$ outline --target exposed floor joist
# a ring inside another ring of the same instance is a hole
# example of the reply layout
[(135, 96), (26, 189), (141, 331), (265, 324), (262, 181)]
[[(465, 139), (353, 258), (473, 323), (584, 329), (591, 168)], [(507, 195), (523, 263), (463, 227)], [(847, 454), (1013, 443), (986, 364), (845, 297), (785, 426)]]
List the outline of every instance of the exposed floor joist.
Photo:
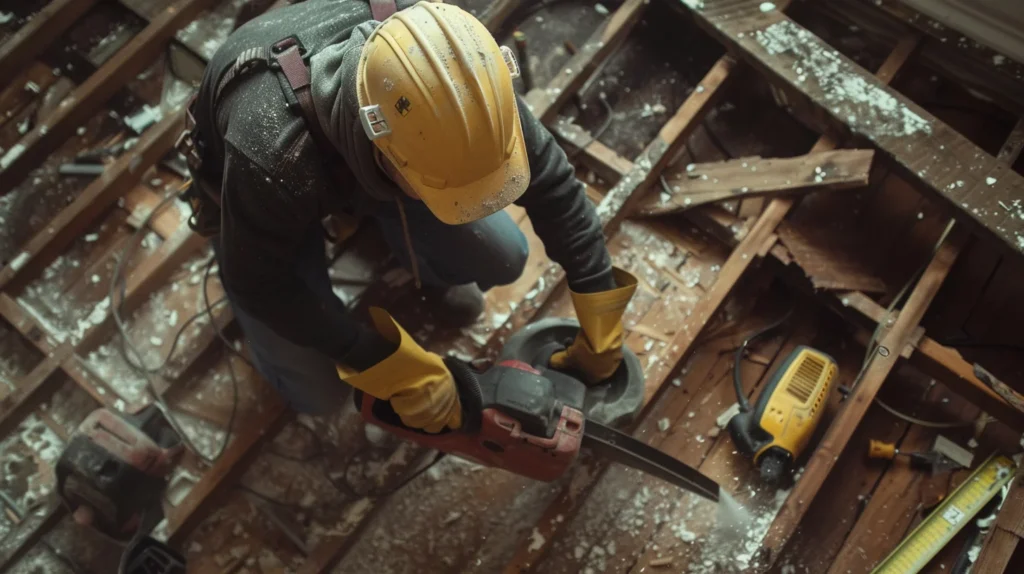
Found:
[(25, 179), (32, 170), (37, 167), (120, 89), (153, 61), (163, 49), (165, 41), (212, 2), (212, 0), (180, 0), (164, 9), (160, 16), (156, 18), (83, 83), (71, 92), (62, 102), (53, 115), (35, 127), (4, 155), (0, 171), (0, 196), (7, 194)]
[(1024, 219), (1001, 207), (1024, 195), (1024, 178), (922, 108), (878, 79), (778, 10), (761, 10), (761, 2), (753, 0), (706, 0), (697, 8), (689, 8), (698, 23), (720, 41), (789, 92), (807, 98), (841, 127), (857, 138), (877, 147), (909, 181), (946, 203), (961, 221), (969, 223), (1015, 253), (1024, 252)]

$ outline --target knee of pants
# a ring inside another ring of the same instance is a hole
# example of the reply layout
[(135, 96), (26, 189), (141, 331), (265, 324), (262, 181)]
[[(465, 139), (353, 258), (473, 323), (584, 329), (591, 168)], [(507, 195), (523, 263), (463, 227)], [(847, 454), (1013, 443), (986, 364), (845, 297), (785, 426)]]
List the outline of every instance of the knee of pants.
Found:
[(529, 254), (529, 248), (526, 238), (520, 233), (516, 240), (507, 242), (498, 256), (493, 258), (487, 268), (481, 270), (481, 280), (477, 281), (481, 288), (488, 288), (494, 286), (511, 284), (521, 276), (525, 268)]

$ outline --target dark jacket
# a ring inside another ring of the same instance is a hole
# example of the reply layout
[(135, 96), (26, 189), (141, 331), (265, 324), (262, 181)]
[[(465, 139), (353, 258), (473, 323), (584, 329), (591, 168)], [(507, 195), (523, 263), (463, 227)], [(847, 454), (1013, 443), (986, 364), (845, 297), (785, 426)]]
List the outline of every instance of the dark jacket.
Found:
[[(293, 271), (291, 261), (299, 243), (328, 214), (342, 211), (367, 213), (398, 190), (366, 160), (372, 143), (361, 133), (349, 128), (356, 122), (354, 67), (364, 38), (373, 27), (368, 3), (361, 0), (310, 0), (264, 14), (236, 30), (210, 61), (196, 104), (197, 128), (208, 147), (204, 169), (222, 170), (222, 228), (216, 243), (223, 283), (233, 302), (296, 344), (316, 348), (336, 360), (358, 369), (365, 368), (362, 349), (375, 338), (370, 329), (351, 318), (338, 297), (318, 298)], [(581, 292), (603, 291), (615, 286), (599, 220), (565, 155), (549, 133), (520, 101), (520, 113), (531, 172), (531, 183), (517, 204), (524, 207), (550, 258), (564, 266), (571, 289)], [(214, 111), (213, 93), (221, 75), (245, 48), (271, 45), (290, 35), (296, 35), (312, 56), (312, 79), (320, 123), (346, 162), (345, 174), (352, 179), (341, 184), (324, 165), (323, 157), (309, 135), (301, 114), (288, 109), (282, 75), (266, 69), (243, 75), (225, 90)], [(400, 9), (413, 3), (399, 0)]]

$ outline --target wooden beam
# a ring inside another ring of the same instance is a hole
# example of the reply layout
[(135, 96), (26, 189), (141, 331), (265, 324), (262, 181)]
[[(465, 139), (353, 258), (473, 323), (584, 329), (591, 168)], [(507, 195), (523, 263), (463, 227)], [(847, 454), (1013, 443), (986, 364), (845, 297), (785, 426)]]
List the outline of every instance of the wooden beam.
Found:
[[(36, 511), (20, 523), (0, 540), (0, 572), (6, 572), (40, 540), (44, 534), (55, 527), (67, 513), (65, 505), (54, 499), (48, 507), (42, 508)], [(36, 518), (41, 513), (42, 517)]]
[(575, 157), (579, 159), (600, 177), (609, 182), (615, 183), (629, 172), (633, 167), (632, 162), (597, 140), (588, 132), (581, 127), (558, 116), (554, 121), (547, 123), (548, 129), (564, 144), (568, 144), (579, 151)]
[(1014, 165), (1024, 149), (1024, 117), (1020, 117), (997, 156), (998, 160), (1010, 166)]
[(837, 126), (878, 148), (909, 181), (950, 207), (960, 221), (970, 225), (1014, 254), (1024, 253), (1024, 221), (1000, 207), (1024, 196), (1024, 177), (1016, 173), (925, 110), (872, 76), (865, 70), (778, 10), (761, 11), (759, 0), (705, 0), (700, 9), (688, 8), (699, 24), (783, 89), (807, 98)]
[(496, 34), (500, 31), (502, 26), (509, 15), (519, 7), (521, 0), (496, 0), (489, 5), (483, 15), (479, 19), (492, 34)]
[(711, 109), (724, 92), (724, 86), (738, 64), (729, 57), (725, 55), (715, 63), (695, 89), (674, 115), (661, 129), (656, 137), (645, 149), (634, 163), (633, 167), (607, 194), (597, 209), (608, 235), (617, 228), (618, 223), (634, 210), (643, 193), (657, 182), (662, 172), (700, 123), (699, 119)]
[(1020, 543), (1021, 539), (1012, 533), (995, 526), (988, 539), (984, 545), (973, 568), (973, 572), (997, 574), (1007, 572), (1007, 568)]
[[(976, 376), (972, 365), (965, 360), (956, 350), (944, 346), (927, 336), (923, 336), (915, 345), (916, 351), (911, 353), (909, 360), (911, 365), (941, 382), (982, 409), (1014, 429), (1024, 432), (1024, 414), (1011, 406), (995, 391)], [(859, 292), (834, 294), (831, 307), (849, 318), (852, 313), (868, 321), (867, 330), (873, 330), (878, 323), (886, 319), (886, 312), (884, 308), (869, 297)]]
[(9, 264), (0, 271), (0, 288), (17, 289), (56, 258), (65, 247), (87, 230), (92, 223), (124, 194), (137, 185), (148, 169), (162, 158), (172, 147), (183, 126), (181, 114), (176, 111), (148, 130), (133, 149), (125, 153), (112, 164), (52, 220), (24, 244)]
[[(167, 279), (175, 271), (190, 257), (206, 244), (206, 239), (192, 232), (187, 226), (182, 226), (176, 234), (162, 244), (133, 270), (128, 274), (125, 298), (121, 304), (123, 314), (130, 313), (148, 299)], [(112, 313), (108, 312), (100, 322), (95, 323), (76, 345), (76, 353), (85, 355), (100, 344), (113, 333), (114, 325)]]
[(638, 206), (636, 214), (648, 216), (676, 213), (701, 205), (725, 200), (861, 188), (868, 185), (874, 150), (833, 150), (792, 158), (744, 158), (712, 163), (692, 164), (664, 176), (670, 191), (648, 194)]
[(0, 78), (7, 80), (13, 78), (41, 54), (95, 4), (97, 0), (52, 0), (30, 19), (26, 24), (0, 45)]
[[(127, 222), (137, 230), (144, 221), (163, 199), (160, 195), (144, 185), (136, 185), (124, 195), (124, 208), (129, 214)], [(182, 215), (177, 206), (172, 202), (162, 208), (160, 212), (153, 215), (150, 220), (149, 227), (164, 240), (168, 239), (176, 233), (182, 224)]]
[(204, 472), (202, 476), (183, 501), (168, 512), (168, 541), (173, 546), (180, 546), (191, 531), (205, 519), (217, 498), (217, 494), (244, 472), (256, 452), (257, 447), (267, 438), (275, 436), (289, 419), (287, 405), (279, 396), (272, 392), (261, 393), (268, 399), (261, 403), (259, 416), (248, 417), (247, 424), (236, 433), (231, 443), (214, 465)]
[(53, 115), (38, 125), (7, 152), (0, 167), (0, 196), (5, 195), (19, 185), (32, 170), (38, 166), (85, 122), (97, 112), (114, 94), (139, 73), (161, 53), (165, 42), (179, 28), (212, 3), (212, 0), (180, 0), (164, 8), (162, 13), (67, 97)]
[(0, 436), (6, 436), (30, 413), (42, 402), (44, 396), (48, 396), (54, 385), (60, 381), (53, 376), (59, 369), (61, 364), (73, 351), (71, 344), (65, 343), (48, 355), (27, 374), (16, 382), (14, 391), (0, 400)]
[(550, 122), (555, 116), (562, 105), (577, 92), (602, 63), (606, 61), (622, 43), (639, 20), (647, 6), (647, 0), (625, 0), (619, 8), (601, 24), (563, 68), (559, 71), (547, 86), (533, 89), (525, 97), (527, 104), (536, 117), (544, 123)]
[(783, 547), (792, 535), (812, 501), (887, 377), (899, 358), (899, 352), (907, 343), (948, 274), (966, 239), (964, 229), (955, 228), (952, 233), (940, 246), (911, 293), (905, 305), (891, 327), (880, 339), (877, 351), (815, 450), (808, 461), (801, 479), (797, 482), (768, 531), (762, 545), (763, 564), (771, 565), (780, 554)]

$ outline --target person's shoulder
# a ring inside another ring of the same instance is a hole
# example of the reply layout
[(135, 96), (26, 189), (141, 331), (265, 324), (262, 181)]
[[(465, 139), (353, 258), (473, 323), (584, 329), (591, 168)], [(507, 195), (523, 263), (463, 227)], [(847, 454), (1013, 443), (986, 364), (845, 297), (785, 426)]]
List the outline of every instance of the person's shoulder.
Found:
[(304, 119), (289, 109), (282, 93), (280, 85), (271, 74), (249, 80), (229, 97), (224, 138), (229, 145), (270, 174), (286, 179), (293, 174), (308, 171), (316, 159)]

